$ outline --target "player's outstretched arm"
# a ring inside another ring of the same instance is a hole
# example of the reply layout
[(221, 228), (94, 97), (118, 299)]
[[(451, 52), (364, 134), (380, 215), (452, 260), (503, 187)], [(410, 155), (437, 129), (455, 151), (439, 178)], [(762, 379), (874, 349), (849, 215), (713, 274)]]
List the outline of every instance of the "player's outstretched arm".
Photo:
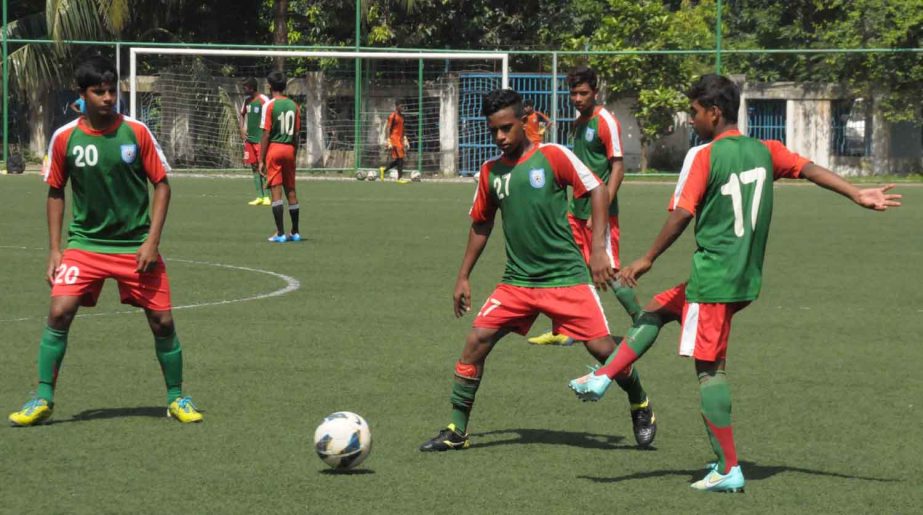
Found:
[(811, 162), (802, 169), (801, 176), (823, 188), (836, 192), (848, 198), (861, 207), (878, 211), (884, 211), (891, 207), (900, 207), (902, 195), (887, 192), (895, 187), (893, 183), (881, 187), (860, 189), (833, 172)]
[(493, 228), (495, 222), (491, 219), (484, 222), (476, 222), (472, 223), (462, 263), (459, 270), (453, 295), (454, 312), (456, 317), (462, 317), (471, 307), (471, 297), (469, 279), (471, 273), (486, 245)]
[(46, 204), (46, 209), (49, 237), (49, 253), (48, 268), (46, 274), (46, 279), (49, 285), (53, 285), (54, 277), (57, 269), (60, 265), (62, 254), (60, 247), (62, 226), (65, 206), (65, 193), (63, 189), (49, 187)]
[(649, 271), (657, 258), (670, 247), (683, 232), (693, 218), (693, 214), (680, 207), (676, 207), (671, 213), (646, 255), (636, 260), (619, 272), (619, 278), (623, 284), (633, 287), (637, 287), (637, 279)]
[(155, 184), (151, 208), (151, 223), (147, 238), (139, 248), (136, 254), (137, 272), (147, 272), (157, 262), (159, 255), (159, 244), (164, 226), (171, 194), (171, 189), (165, 176), (161, 181)]

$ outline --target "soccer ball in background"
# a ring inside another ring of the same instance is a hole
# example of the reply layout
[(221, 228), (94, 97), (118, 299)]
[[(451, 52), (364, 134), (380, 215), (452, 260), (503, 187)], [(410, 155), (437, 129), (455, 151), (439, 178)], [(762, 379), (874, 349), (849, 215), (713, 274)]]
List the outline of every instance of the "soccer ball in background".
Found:
[(360, 172), (356, 172), (355, 178), (361, 181), (366, 179), (366, 175), (364, 172), (358, 171)]
[(336, 470), (347, 470), (357, 466), (365, 460), (371, 449), (371, 434), (367, 422), (360, 416), (351, 412), (342, 411), (333, 413), (327, 416), (316, 429), (314, 437), (314, 444), (317, 455), (328, 465)]
[(398, 178), (398, 174), (397, 170), (391, 170), (389, 174), (389, 178), (392, 180), (397, 180)]
[(412, 171), (410, 177), (411, 181), (416, 182), (420, 182), (422, 177), (420, 172), (418, 171)]
[(366, 179), (369, 181), (374, 181), (378, 179), (378, 174), (375, 170), (370, 170), (367, 174)]

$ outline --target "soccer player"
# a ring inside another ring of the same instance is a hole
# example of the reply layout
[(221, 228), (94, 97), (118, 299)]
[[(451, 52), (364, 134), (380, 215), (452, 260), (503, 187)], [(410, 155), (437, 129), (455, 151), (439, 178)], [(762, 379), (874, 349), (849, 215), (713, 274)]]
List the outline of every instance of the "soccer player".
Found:
[(702, 415), (717, 461), (711, 464), (705, 478), (691, 485), (693, 489), (720, 492), (743, 492), (745, 481), (738, 462), (731, 422), (731, 397), (725, 370), (729, 333), (733, 316), (758, 297), (761, 287), (761, 275), (773, 204), (773, 181), (780, 178), (802, 178), (847, 197), (861, 207), (880, 211), (899, 206), (901, 195), (887, 193), (893, 186), (859, 189), (830, 171), (786, 149), (780, 141), (762, 141), (741, 135), (736, 125), (740, 98), (738, 86), (726, 77), (712, 74), (703, 76), (689, 89), (693, 129), (708, 143), (692, 148), (687, 155), (669, 207), (670, 214), (647, 254), (619, 272), (620, 279), (633, 286), (652, 266), (654, 261), (678, 238), (694, 217), (697, 249), (693, 254), (690, 280), (653, 297), (618, 348), (612, 361), (594, 372), (570, 382), (570, 386), (582, 400), (597, 400), (603, 395), (614, 377), (639, 358), (654, 342), (663, 324), (678, 320), (682, 326), (679, 354), (693, 358), (699, 381)]
[(398, 183), (403, 184), (409, 182), (402, 179), (405, 154), (405, 148), (409, 145), (404, 132), (404, 122), (403, 107), (399, 101), (395, 101), (395, 109), (389, 116), (385, 128), (387, 136), (387, 149), (389, 150), (392, 161), (387, 165), (380, 168), (380, 177), (383, 181), (385, 172), (395, 167), (398, 175)]
[(260, 173), (259, 167), (260, 151), (260, 144), (262, 133), (260, 126), (263, 107), (270, 100), (267, 96), (257, 91), (257, 82), (255, 78), (251, 77), (244, 80), (242, 84), (246, 97), (240, 111), (240, 131), (244, 144), (244, 152), (243, 157), (244, 163), (251, 166), (253, 177), (254, 186), (257, 194), (257, 198), (247, 203), (254, 206), (270, 205), (271, 201), (265, 187), (264, 178)]
[(528, 117), (524, 127), (526, 136), (534, 146), (542, 143), (544, 132), (555, 123), (547, 116), (542, 112), (534, 110), (534, 102), (530, 99), (523, 100), (524, 114)]
[(456, 365), (451, 396), (452, 412), (450, 425), (420, 447), (421, 451), (440, 451), (468, 448), (468, 421), (487, 357), (497, 341), (510, 332), (526, 334), (538, 314), (543, 313), (551, 318), (556, 331), (587, 342), (586, 349), (602, 363), (615, 348), (593, 282), (603, 288), (614, 275), (604, 224), (595, 227), (589, 269), (575, 241), (565, 218), (567, 206), (567, 186), (572, 186), (575, 197), (589, 196), (593, 213), (604, 218), (609, 196), (597, 177), (566, 148), (558, 145), (533, 145), (524, 135), (525, 118), (520, 95), (512, 90), (494, 90), (484, 97), (482, 111), (488, 127), (503, 155), (483, 163), (476, 194), (470, 213), (472, 220), (468, 241), (454, 290), (454, 312), (458, 318), (471, 308), (469, 277), (490, 236), (497, 210), (501, 211), (506, 244), (507, 264), (502, 280), (478, 312)]
[[(182, 394), (182, 349), (176, 334), (172, 315), (170, 286), (164, 262), (158, 251), (171, 193), (167, 178), (168, 166), (158, 144), (145, 124), (116, 113), (118, 76), (115, 67), (107, 59), (95, 57), (77, 67), (76, 79), (86, 106), (86, 115), (59, 128), (54, 134), (49, 145), (49, 165), (44, 178), (49, 185), (47, 204), (50, 249), (46, 278), (52, 287), (49, 315), (40, 342), (38, 356), (38, 387), (35, 396), (8, 417), (15, 426), (30, 426), (49, 421), (54, 407), (54, 389), (67, 345), (69, 328), (80, 306), (95, 306), (106, 278), (117, 280), (121, 302), (143, 308), (154, 336), (155, 350), (167, 387), (167, 415), (184, 423), (201, 421), (202, 417), (188, 396)], [(69, 179), (71, 183), (73, 208), (66, 250), (60, 250), (65, 201), (64, 188)], [(153, 185), (153, 202), (149, 204), (148, 181)]]
[[(267, 77), (272, 97), (264, 106), (264, 111), (260, 127), (263, 131), (260, 146), (260, 173), (265, 177), (271, 192), (271, 200), (272, 212), (277, 231), (267, 239), (272, 242), (301, 241), (299, 230), (299, 206), (295, 186), (295, 167), (297, 152), (297, 139), (301, 123), (299, 106), (284, 94), (287, 83), (287, 77), (280, 71), (273, 71)], [(287, 236), (284, 231), (282, 192), (284, 188), (292, 225), (291, 233)]]

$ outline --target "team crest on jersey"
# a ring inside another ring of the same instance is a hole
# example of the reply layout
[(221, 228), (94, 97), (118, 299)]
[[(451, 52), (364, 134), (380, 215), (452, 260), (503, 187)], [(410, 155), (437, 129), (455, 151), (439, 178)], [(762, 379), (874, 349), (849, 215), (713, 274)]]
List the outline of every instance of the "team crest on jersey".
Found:
[(126, 144), (120, 146), (121, 152), (121, 158), (126, 164), (130, 164), (134, 162), (137, 156), (137, 144)]
[(545, 184), (545, 170), (541, 168), (530, 170), (529, 177), (530, 183), (532, 187), (537, 189), (542, 188)]
[(587, 128), (585, 134), (585, 140), (588, 142), (592, 142), (595, 135), (595, 131), (591, 128)]

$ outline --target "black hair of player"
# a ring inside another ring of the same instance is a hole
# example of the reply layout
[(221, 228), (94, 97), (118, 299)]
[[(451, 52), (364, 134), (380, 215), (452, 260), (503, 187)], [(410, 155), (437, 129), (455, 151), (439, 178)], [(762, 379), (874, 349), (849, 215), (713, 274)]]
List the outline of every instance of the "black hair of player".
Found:
[(106, 83), (118, 86), (118, 72), (113, 63), (108, 59), (101, 56), (96, 56), (88, 59), (79, 65), (75, 72), (75, 78), (79, 88), (85, 90), (90, 87)]
[(249, 88), (253, 90), (256, 90), (258, 86), (258, 83), (255, 77), (248, 77), (241, 82), (242, 86), (248, 87)]
[(738, 118), (738, 112), (740, 104), (740, 91), (738, 85), (727, 77), (715, 74), (707, 74), (701, 76), (689, 89), (686, 94), (690, 101), (696, 101), (705, 108), (716, 106), (720, 109), (724, 120), (729, 123), (736, 123)]
[(534, 101), (531, 99), (524, 99), (523, 102), (523, 106), (526, 107), (534, 107)]
[(495, 113), (505, 108), (512, 107), (514, 111), (514, 115), (518, 118), (523, 116), (523, 100), (520, 94), (514, 90), (510, 89), (497, 89), (490, 92), (483, 97), (482, 104), (482, 113), (485, 117), (489, 117)]
[(594, 91), (598, 89), (598, 77), (596, 73), (591, 67), (581, 66), (569, 72), (566, 79), (569, 87), (573, 88), (582, 83), (585, 83)]
[(271, 91), (278, 92), (284, 92), (286, 88), (287, 82), (286, 76), (283, 72), (279, 71), (272, 71), (267, 76), (267, 80), (270, 86)]

